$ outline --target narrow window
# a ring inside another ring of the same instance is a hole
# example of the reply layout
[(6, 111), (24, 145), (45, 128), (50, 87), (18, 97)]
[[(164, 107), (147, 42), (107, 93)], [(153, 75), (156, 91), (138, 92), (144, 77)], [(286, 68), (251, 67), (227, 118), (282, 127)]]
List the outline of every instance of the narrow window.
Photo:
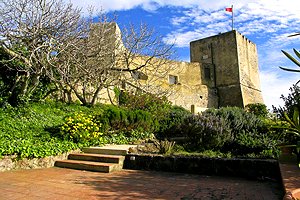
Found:
[(138, 71), (133, 71), (132, 73), (132, 77), (136, 80), (147, 80), (148, 78), (148, 77), (145, 73)]
[(121, 89), (124, 90), (126, 89), (126, 82), (123, 80), (121, 83)]
[(203, 60), (208, 59), (208, 55), (203, 55), (202, 58)]
[(178, 84), (178, 76), (169, 75), (169, 84), (173, 85), (174, 84)]
[(204, 69), (204, 75), (205, 79), (209, 80), (210, 78), (211, 80), (211, 75), (210, 68), (206, 67)]

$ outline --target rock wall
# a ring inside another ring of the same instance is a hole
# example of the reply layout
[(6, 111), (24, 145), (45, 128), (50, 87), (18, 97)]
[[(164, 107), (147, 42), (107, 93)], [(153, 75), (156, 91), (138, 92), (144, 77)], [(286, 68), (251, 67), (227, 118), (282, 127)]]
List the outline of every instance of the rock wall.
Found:
[(277, 160), (259, 159), (234, 159), (212, 158), (204, 158), (189, 156), (172, 156), (152, 155), (148, 155), (130, 154), (125, 156), (124, 169), (143, 170), (151, 170), (173, 172), (187, 173), (207, 175), (230, 176), (242, 177), (261, 180), (265, 179), (270, 179), (281, 180), (281, 178), (278, 161)]
[(80, 150), (75, 150), (70, 152), (59, 155), (46, 157), (44, 158), (39, 158), (27, 159), (27, 158), (20, 160), (18, 160), (16, 156), (5, 156), (4, 158), (0, 159), (0, 172), (14, 170), (27, 169), (44, 168), (53, 167), (56, 160), (63, 160), (67, 159), (68, 155), (71, 153), (80, 152)]

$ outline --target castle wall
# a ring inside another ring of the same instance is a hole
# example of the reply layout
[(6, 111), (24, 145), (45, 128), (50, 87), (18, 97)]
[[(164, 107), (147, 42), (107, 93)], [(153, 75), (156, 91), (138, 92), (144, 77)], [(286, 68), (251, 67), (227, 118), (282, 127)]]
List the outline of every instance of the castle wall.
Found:
[(243, 102), (244, 106), (248, 104), (255, 103), (263, 103), (263, 100), (260, 88), (259, 70), (258, 65), (258, 61), (256, 45), (249, 40), (244, 36), (239, 33), (236, 34), (237, 41), (238, 53), (240, 76), (241, 92), (242, 90)]
[(178, 76), (179, 83), (175, 85), (170, 85), (168, 82), (168, 87), (172, 90), (171, 94), (168, 99), (176, 105), (179, 105), (183, 107), (196, 113), (204, 110), (210, 107), (217, 107), (218, 102), (217, 97), (213, 89), (210, 88), (206, 85), (202, 83), (202, 65), (199, 63), (175, 62), (173, 63), (177, 65), (176, 69), (181, 69), (178, 71), (171, 71), (170, 74)]
[(236, 106), (243, 107), (250, 103), (263, 103), (260, 87), (256, 46), (242, 35), (236, 31), (229, 31), (231, 32), (224, 33), (214, 36), (191, 42), (190, 44), (191, 58), (191, 62), (199, 62), (204, 64), (209, 63), (211, 64), (211, 71), (213, 71), (213, 83), (209, 82), (208, 86), (216, 88), (219, 99), (219, 107), (230, 106)]
[[(159, 71), (165, 72), (165, 75), (160, 77), (155, 72), (158, 70), (151, 70), (151, 62), (148, 68), (144, 68), (140, 71), (148, 76), (147, 80), (134, 80), (139, 82), (138, 83), (130, 82), (134, 85), (139, 85), (140, 88), (144, 88), (145, 92), (148, 86), (152, 86), (151, 87), (149, 92), (158, 93), (157, 89), (164, 91), (169, 100), (175, 105), (181, 106), (196, 113), (204, 110), (209, 107), (217, 107), (218, 104), (217, 97), (214, 90), (209, 87), (202, 82), (203, 81), (202, 76), (203, 76), (202, 67), (201, 63), (192, 63), (184, 62), (170, 61), (166, 63), (159, 66)], [(176, 77), (176, 83), (170, 83), (170, 76)], [(155, 59), (151, 61), (155, 63), (158, 61)], [(130, 80), (128, 76), (126, 80)], [(143, 57), (139, 58), (143, 60)], [(139, 62), (143, 63), (142, 61)]]
[(190, 44), (191, 58), (191, 62), (211, 63), (212, 68), (209, 70), (213, 71), (213, 78), (214, 85), (208, 85), (216, 88), (219, 98), (219, 106), (238, 106), (243, 107), (242, 98), (240, 85), (239, 80), (238, 55), (236, 47), (237, 41), (236, 42), (235, 31), (225, 33), (203, 39), (191, 42)]
[[(260, 87), (257, 55), (256, 46), (242, 35), (236, 31), (229, 32), (190, 42), (190, 49), (191, 63), (159, 59), (148, 57), (141, 55), (134, 55), (131, 59), (129, 68), (133, 69), (146, 63), (146, 66), (137, 71), (131, 72), (120, 71), (115, 77), (114, 82), (115, 86), (128, 90), (135, 90), (157, 94), (159, 96), (163, 94), (175, 105), (181, 106), (196, 113), (211, 107), (237, 106), (242, 107), (250, 103), (263, 103)], [(101, 42), (107, 45), (108, 55), (113, 55), (104, 60), (120, 68), (124, 66), (124, 60), (117, 56), (126, 50), (121, 41), (121, 33), (116, 23), (112, 24), (107, 24), (101, 27), (93, 27), (90, 37), (91, 47), (97, 47)], [(111, 100), (116, 101), (112, 87), (101, 91), (98, 102), (107, 103)], [(111, 36), (103, 40), (103, 38), (97, 36), (101, 30), (107, 28), (110, 32), (102, 32)], [(116, 60), (109, 60), (112, 56)]]

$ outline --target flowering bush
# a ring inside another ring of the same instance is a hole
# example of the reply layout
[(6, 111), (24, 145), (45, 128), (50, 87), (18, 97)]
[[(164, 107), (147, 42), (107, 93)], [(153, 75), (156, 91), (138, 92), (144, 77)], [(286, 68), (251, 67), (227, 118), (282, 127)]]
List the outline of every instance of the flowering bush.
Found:
[(196, 115), (190, 115), (185, 118), (182, 123), (181, 128), (189, 140), (190, 141), (190, 145), (198, 150), (202, 150), (219, 149), (223, 146), (225, 142), (232, 140), (229, 130), (228, 126), (223, 119), (217, 116), (209, 115), (203, 115), (200, 114)]
[(62, 125), (61, 129), (65, 137), (69, 138), (75, 142), (85, 142), (93, 140), (100, 139), (103, 134), (100, 130), (101, 126), (101, 123), (96, 123), (94, 117), (90, 115), (89, 115), (79, 112), (66, 117), (65, 119), (65, 123)]

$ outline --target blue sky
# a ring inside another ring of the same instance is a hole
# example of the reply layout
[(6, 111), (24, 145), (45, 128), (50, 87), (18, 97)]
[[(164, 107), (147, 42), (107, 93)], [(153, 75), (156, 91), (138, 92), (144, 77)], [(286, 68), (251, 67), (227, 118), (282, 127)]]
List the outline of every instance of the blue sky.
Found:
[(71, 0), (74, 5), (83, 8), (83, 16), (88, 7), (92, 6), (96, 9), (104, 9), (107, 13), (116, 13), (118, 23), (121, 28), (130, 23), (136, 24), (145, 23), (152, 27), (163, 36), (164, 42), (168, 44), (174, 43), (180, 60), (189, 61), (189, 42), (195, 40), (231, 30), (231, 13), (225, 12), (225, 8), (234, 5), (235, 25), (235, 29), (257, 44), (259, 63), (261, 86), (265, 103), (270, 109), (272, 105), (276, 106), (283, 103), (279, 96), (282, 94), (287, 95), (290, 87), (300, 79), (300, 74), (287, 72), (280, 70), (277, 66), (283, 66), (291, 68), (297, 68), (281, 52), (282, 49), (292, 53), (292, 48), (300, 49), (300, 37), (286, 37), (294, 32), (300, 32), (300, 1), (296, 0), (216, 0), (174, 0), (170, 1), (164, 0), (87, 0), (83, 1)]

